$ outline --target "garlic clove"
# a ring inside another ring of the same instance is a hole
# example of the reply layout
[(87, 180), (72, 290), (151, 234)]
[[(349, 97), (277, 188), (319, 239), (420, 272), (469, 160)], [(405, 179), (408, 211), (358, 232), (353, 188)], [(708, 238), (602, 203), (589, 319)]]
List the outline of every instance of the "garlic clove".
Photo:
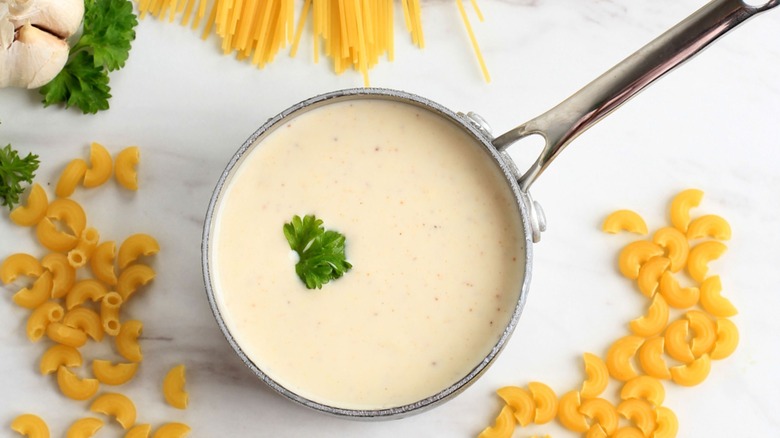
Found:
[(77, 32), (83, 19), (84, 13), (84, 0), (8, 0), (11, 21), (17, 29), (28, 22), (37, 27), (46, 30), (61, 38), (65, 39)]
[[(37, 88), (51, 81), (62, 69), (67, 61), (69, 53), (69, 47), (66, 42), (46, 32), (34, 27), (28, 23), (17, 30), (17, 37), (9, 49), (4, 51), (0, 50), (0, 68), (8, 71), (6, 77), (0, 76), (0, 87), (8, 86), (32, 88)], [(2, 83), (4, 78), (7, 83)]]

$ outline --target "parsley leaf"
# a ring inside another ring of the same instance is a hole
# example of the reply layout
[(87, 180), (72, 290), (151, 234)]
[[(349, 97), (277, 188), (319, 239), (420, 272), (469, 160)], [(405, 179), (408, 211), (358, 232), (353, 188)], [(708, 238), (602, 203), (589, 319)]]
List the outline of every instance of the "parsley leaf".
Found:
[(37, 155), (29, 154), (23, 159), (18, 156), (18, 152), (12, 149), (10, 143), (3, 148), (0, 148), (0, 204), (11, 209), (19, 202), (19, 196), (24, 190), (21, 185), (22, 182), (31, 183), (34, 177), (39, 164)]
[(85, 113), (95, 113), (109, 108), (108, 100), (111, 96), (108, 84), (109, 80), (107, 73), (102, 66), (96, 68), (92, 54), (82, 50), (69, 59), (64, 69), (50, 82), (41, 88), (41, 92), (44, 96), (44, 106), (62, 102), (66, 107), (75, 106), (79, 108)]
[(133, 13), (133, 7), (131, 2), (126, 0), (86, 0), (85, 5), (84, 30), (83, 35), (75, 47), (91, 47), (94, 57), (95, 66), (104, 66), (110, 71), (122, 68), (128, 58), (131, 47), (130, 42), (135, 39), (135, 27), (138, 23), (136, 17)]
[(339, 278), (352, 268), (351, 264), (346, 261), (345, 248), (345, 236), (337, 232), (324, 229), (322, 220), (318, 219), (313, 215), (307, 215), (302, 219), (296, 214), (290, 223), (283, 225), (283, 232), (292, 250), (296, 251), (299, 256), (299, 260), (295, 267), (296, 273), (309, 289), (321, 289), (322, 285)]
[(79, 108), (86, 114), (108, 109), (110, 95), (108, 72), (122, 68), (128, 58), (131, 44), (136, 35), (134, 29), (138, 23), (130, 0), (85, 0), (85, 8), (83, 33), (76, 45), (72, 47), (68, 61), (61, 72), (48, 84), (39, 89), (44, 98), (44, 107), (62, 102), (66, 107), (75, 106)]

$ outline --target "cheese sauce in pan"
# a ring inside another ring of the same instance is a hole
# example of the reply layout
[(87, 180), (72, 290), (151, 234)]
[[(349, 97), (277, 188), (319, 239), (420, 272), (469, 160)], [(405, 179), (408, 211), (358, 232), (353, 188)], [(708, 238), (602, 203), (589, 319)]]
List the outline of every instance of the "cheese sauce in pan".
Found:
[[(524, 241), (519, 208), (499, 168), (477, 142), (442, 116), (410, 104), (382, 99), (357, 99), (328, 104), (288, 119), (245, 156), (223, 193), (213, 232), (212, 257), (216, 301), (224, 321), (245, 354), (273, 380), (297, 394), (323, 404), (346, 409), (381, 409), (414, 403), (449, 387), (465, 376), (486, 357), (505, 329), (517, 303), (523, 277)], [(327, 228), (346, 235), (346, 254), (353, 267), (347, 274), (317, 290), (308, 290), (295, 273), (295, 261), (281, 228), (295, 215), (316, 214)]]

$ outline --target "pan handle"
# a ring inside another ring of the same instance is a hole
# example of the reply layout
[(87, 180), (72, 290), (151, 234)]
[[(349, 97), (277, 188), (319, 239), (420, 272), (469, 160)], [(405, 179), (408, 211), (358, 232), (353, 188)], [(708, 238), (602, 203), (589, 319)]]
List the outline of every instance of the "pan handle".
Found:
[(780, 0), (771, 0), (761, 6), (749, 6), (742, 0), (714, 0), (621, 62), (549, 111), (517, 127), (494, 139), (493, 144), (498, 150), (503, 150), (521, 138), (535, 134), (543, 136), (546, 143), (540, 156), (524, 175), (519, 178), (520, 187), (524, 193), (556, 156), (574, 139), (661, 76), (695, 55), (715, 40), (754, 15), (779, 5)]

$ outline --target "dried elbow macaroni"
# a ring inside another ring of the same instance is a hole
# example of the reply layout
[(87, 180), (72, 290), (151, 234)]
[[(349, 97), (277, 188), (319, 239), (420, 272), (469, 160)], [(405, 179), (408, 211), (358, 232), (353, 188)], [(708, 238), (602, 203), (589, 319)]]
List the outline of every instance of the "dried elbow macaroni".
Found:
[[(734, 352), (739, 341), (738, 329), (730, 318), (737, 313), (736, 307), (722, 293), (721, 276), (710, 274), (710, 265), (727, 251), (723, 241), (731, 239), (732, 228), (724, 218), (710, 214), (692, 218), (691, 211), (702, 203), (704, 192), (692, 188), (676, 195), (669, 206), (670, 223), (651, 234), (652, 238), (633, 241), (624, 246), (618, 256), (618, 270), (625, 277), (635, 282), (638, 290), (648, 301), (647, 313), (631, 321), (628, 325), (631, 332), (613, 342), (603, 358), (591, 353), (584, 353), (585, 373), (581, 388), (565, 392), (557, 401), (557, 420), (562, 426), (587, 438), (604, 437), (640, 437), (669, 438), (678, 436), (678, 419), (674, 412), (663, 405), (668, 384), (690, 387), (702, 383), (710, 373), (713, 360), (722, 360)], [(514, 386), (501, 388), (496, 392), (505, 404), (493, 425), (480, 433), (480, 438), (512, 436), (517, 426), (524, 427), (538, 422), (540, 404), (545, 415), (552, 404), (546, 400), (556, 395), (548, 386), (536, 382), (528, 384), (529, 390)], [(636, 212), (623, 209), (610, 214), (603, 223), (602, 230), (610, 234), (626, 231), (643, 236), (648, 234), (647, 222)], [(604, 394), (610, 380), (618, 381), (620, 399), (613, 403)], [(534, 392), (533, 386), (550, 389)]]
[[(38, 241), (47, 251), (40, 260), (33, 255), (21, 253), (8, 255), (0, 264), (0, 280), (5, 285), (25, 283), (10, 299), (16, 304), (30, 310), (24, 329), (30, 342), (47, 342), (38, 364), (41, 375), (54, 377), (63, 396), (78, 401), (91, 400), (88, 407), (93, 413), (112, 417), (126, 432), (126, 437), (183, 437), (190, 433), (189, 426), (178, 422), (162, 423), (152, 435), (152, 424), (136, 424), (136, 408), (131, 399), (121, 393), (100, 391), (103, 385), (122, 385), (133, 381), (143, 357), (140, 341), (142, 322), (124, 317), (124, 303), (157, 275), (147, 260), (159, 252), (160, 246), (155, 238), (146, 233), (136, 233), (124, 240), (118, 250), (113, 240), (102, 241), (100, 232), (88, 223), (89, 218), (82, 206), (70, 197), (81, 187), (90, 189), (105, 185), (113, 174), (121, 187), (137, 191), (138, 184), (137, 171), (140, 155), (138, 147), (130, 147), (118, 153), (115, 160), (104, 146), (92, 142), (88, 161), (78, 157), (66, 165), (56, 184), (54, 196), (50, 198), (41, 184), (33, 184), (25, 204), (14, 209), (9, 216), (11, 222), (22, 227), (31, 227)], [(188, 395), (184, 390), (184, 365), (171, 369), (162, 386), (164, 399), (181, 410), (187, 407)], [(102, 342), (106, 337), (113, 338), (110, 342), (128, 362), (113, 363), (99, 358), (87, 359), (91, 367), (84, 369), (85, 360), (79, 348), (90, 342)], [(33, 414), (23, 414), (12, 420), (11, 430), (31, 438), (49, 438), (49, 430), (44, 420)], [(84, 417), (73, 421), (66, 432), (68, 438), (92, 437), (105, 425), (100, 418)]]

